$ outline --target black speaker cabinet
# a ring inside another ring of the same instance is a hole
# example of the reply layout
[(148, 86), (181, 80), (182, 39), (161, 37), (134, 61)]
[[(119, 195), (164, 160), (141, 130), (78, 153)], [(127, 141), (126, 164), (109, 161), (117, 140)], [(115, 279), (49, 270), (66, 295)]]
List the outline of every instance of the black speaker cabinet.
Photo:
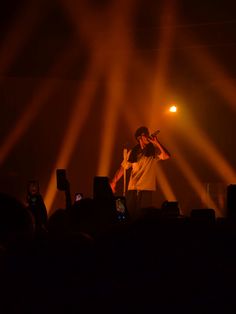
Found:
[(227, 213), (227, 217), (236, 219), (236, 184), (230, 184), (232, 185), (228, 185), (227, 190), (227, 202), (226, 207)]

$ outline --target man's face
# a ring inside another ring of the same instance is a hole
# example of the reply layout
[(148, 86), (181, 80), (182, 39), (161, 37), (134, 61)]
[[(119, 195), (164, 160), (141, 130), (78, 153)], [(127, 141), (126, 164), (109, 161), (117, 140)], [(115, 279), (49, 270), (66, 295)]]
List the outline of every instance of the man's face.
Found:
[(139, 139), (139, 142), (141, 146), (144, 146), (148, 144), (149, 142), (149, 135), (145, 133), (142, 133), (138, 139)]

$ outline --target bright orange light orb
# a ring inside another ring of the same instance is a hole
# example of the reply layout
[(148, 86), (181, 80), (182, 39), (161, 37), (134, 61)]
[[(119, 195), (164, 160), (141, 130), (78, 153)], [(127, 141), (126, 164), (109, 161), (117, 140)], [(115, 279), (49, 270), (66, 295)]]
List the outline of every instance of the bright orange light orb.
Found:
[(177, 112), (177, 107), (174, 105), (172, 105), (169, 109), (170, 112)]

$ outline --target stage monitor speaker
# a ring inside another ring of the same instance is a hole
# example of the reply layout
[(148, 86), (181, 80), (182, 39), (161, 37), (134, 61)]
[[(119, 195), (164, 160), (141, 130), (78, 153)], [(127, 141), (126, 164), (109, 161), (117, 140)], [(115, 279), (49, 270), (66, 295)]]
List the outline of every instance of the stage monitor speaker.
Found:
[(226, 205), (227, 217), (236, 219), (236, 184), (231, 184), (227, 186), (227, 200)]
[(192, 221), (207, 222), (215, 222), (215, 210), (210, 208), (202, 208), (200, 209), (192, 209), (191, 212), (190, 217)]
[(166, 217), (176, 217), (180, 216), (180, 212), (178, 202), (176, 201), (164, 201), (161, 207), (162, 215)]

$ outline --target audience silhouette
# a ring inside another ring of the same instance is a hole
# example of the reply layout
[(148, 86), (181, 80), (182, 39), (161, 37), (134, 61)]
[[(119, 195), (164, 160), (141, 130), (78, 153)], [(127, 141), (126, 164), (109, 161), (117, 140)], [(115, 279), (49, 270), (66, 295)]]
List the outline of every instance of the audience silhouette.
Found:
[[(2, 309), (9, 313), (94, 313), (95, 310), (107, 313), (147, 313), (151, 312), (170, 313), (211, 313), (215, 312), (234, 313), (235, 305), (234, 286), (236, 274), (236, 223), (233, 219), (226, 217), (219, 219), (215, 217), (214, 209), (193, 209), (189, 217), (180, 215), (176, 204), (165, 202), (160, 209), (153, 207), (145, 209), (145, 216), (133, 222), (128, 220), (121, 223), (117, 218), (114, 206), (115, 202), (110, 194), (100, 197), (96, 194), (94, 198), (84, 198), (68, 207), (59, 209), (41, 224), (34, 215), (33, 211), (12, 196), (0, 193), (0, 254), (2, 302)], [(42, 234), (39, 225), (45, 228), (44, 236), (37, 236)]]

